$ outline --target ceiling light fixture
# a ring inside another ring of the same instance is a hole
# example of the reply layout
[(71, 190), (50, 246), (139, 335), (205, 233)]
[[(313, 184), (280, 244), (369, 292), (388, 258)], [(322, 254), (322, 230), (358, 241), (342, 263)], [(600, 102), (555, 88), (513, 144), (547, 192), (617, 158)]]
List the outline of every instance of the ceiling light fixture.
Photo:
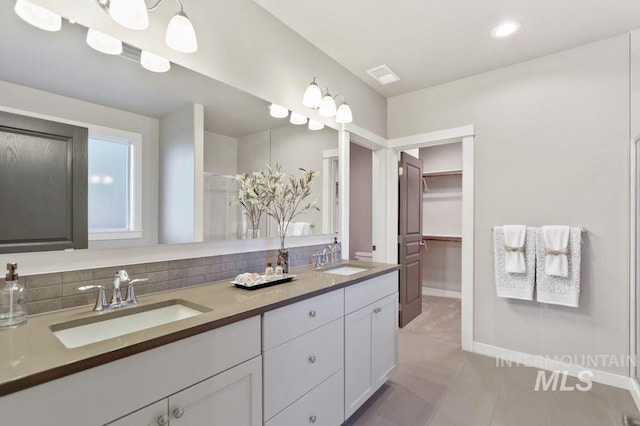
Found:
[(111, 36), (96, 30), (89, 28), (87, 32), (86, 41), (88, 45), (99, 52), (111, 55), (119, 55), (123, 52), (122, 42), (119, 40)]
[[(147, 8), (144, 0), (95, 0), (102, 10), (109, 14), (114, 21), (127, 28), (135, 30), (143, 30), (149, 27), (149, 21), (148, 14), (156, 9), (164, 0), (157, 0), (153, 6)], [(165, 37), (165, 43), (174, 50), (184, 53), (192, 53), (197, 51), (197, 37), (192, 23), (184, 11), (183, 5), (181, 0), (174, 0), (180, 5), (180, 11), (173, 16), (168, 25)]]
[(322, 92), (320, 88), (316, 82), (315, 76), (313, 80), (309, 85), (305, 91), (303, 98), (303, 105), (310, 108), (319, 108), (321, 103), (322, 97)]
[(272, 103), (269, 108), (270, 108), (270, 115), (275, 118), (285, 118), (288, 116), (289, 110), (284, 107), (280, 105)]
[(311, 130), (320, 130), (324, 128), (324, 124), (315, 120), (309, 119), (308, 125), (308, 129)]
[(60, 31), (62, 24), (61, 16), (43, 7), (34, 4), (25, 0), (17, 0), (14, 7), (14, 10), (18, 16), (28, 23), (40, 29), (47, 31)]
[(302, 114), (292, 111), (290, 117), (290, 123), (296, 125), (303, 125), (307, 123), (307, 117)]
[(507, 21), (498, 25), (491, 30), (491, 35), (495, 38), (500, 38), (508, 36), (516, 32), (521, 28), (521, 23), (514, 21)]
[(146, 69), (150, 71), (160, 73), (169, 71), (170, 67), (170, 62), (166, 59), (160, 56), (144, 50), (142, 50), (140, 60), (141, 65)]

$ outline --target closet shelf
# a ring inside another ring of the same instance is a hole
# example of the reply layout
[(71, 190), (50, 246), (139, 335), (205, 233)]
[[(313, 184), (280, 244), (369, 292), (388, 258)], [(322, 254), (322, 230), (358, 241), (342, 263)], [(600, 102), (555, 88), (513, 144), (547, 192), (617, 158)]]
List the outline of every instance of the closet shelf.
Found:
[(462, 175), (462, 170), (449, 170), (447, 171), (431, 172), (423, 173), (423, 177), (428, 178), (434, 177), (455, 176)]
[(432, 234), (428, 235), (423, 235), (422, 237), (423, 241), (440, 241), (455, 242), (459, 242), (463, 241), (461, 236), (453, 235), (439, 235)]

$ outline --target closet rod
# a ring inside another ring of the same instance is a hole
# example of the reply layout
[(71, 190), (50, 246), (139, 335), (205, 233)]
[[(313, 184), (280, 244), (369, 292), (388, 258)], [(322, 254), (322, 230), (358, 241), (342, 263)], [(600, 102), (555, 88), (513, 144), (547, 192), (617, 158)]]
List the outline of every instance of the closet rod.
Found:
[[(582, 227), (580, 227), (582, 233), (583, 232), (587, 232), (586, 228)], [(496, 226), (492, 226), (491, 229), (491, 231), (494, 231)]]

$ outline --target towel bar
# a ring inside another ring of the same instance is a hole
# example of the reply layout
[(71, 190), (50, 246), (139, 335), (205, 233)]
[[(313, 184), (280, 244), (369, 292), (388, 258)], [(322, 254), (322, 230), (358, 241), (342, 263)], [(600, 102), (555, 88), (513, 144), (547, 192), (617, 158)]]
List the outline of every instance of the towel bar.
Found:
[[(587, 232), (587, 231), (584, 227), (580, 227), (581, 231), (581, 232), (585, 233), (583, 232)], [(494, 231), (495, 230), (495, 226), (492, 226), (491, 229), (491, 231)]]

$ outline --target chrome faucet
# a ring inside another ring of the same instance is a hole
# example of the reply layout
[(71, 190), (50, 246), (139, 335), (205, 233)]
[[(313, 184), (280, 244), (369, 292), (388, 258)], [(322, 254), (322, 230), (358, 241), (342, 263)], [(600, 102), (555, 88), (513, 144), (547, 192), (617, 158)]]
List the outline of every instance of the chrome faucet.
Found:
[[(126, 270), (120, 270), (114, 275), (113, 286), (113, 291), (112, 298), (110, 303), (107, 302), (106, 291), (104, 286), (98, 285), (92, 285), (79, 287), (78, 290), (84, 291), (94, 289), (100, 289), (93, 309), (95, 311), (100, 311), (133, 305), (138, 303), (133, 284), (137, 282), (147, 281), (149, 278), (130, 279), (129, 275)], [(123, 301), (120, 285), (123, 284), (128, 284), (126, 297)]]

